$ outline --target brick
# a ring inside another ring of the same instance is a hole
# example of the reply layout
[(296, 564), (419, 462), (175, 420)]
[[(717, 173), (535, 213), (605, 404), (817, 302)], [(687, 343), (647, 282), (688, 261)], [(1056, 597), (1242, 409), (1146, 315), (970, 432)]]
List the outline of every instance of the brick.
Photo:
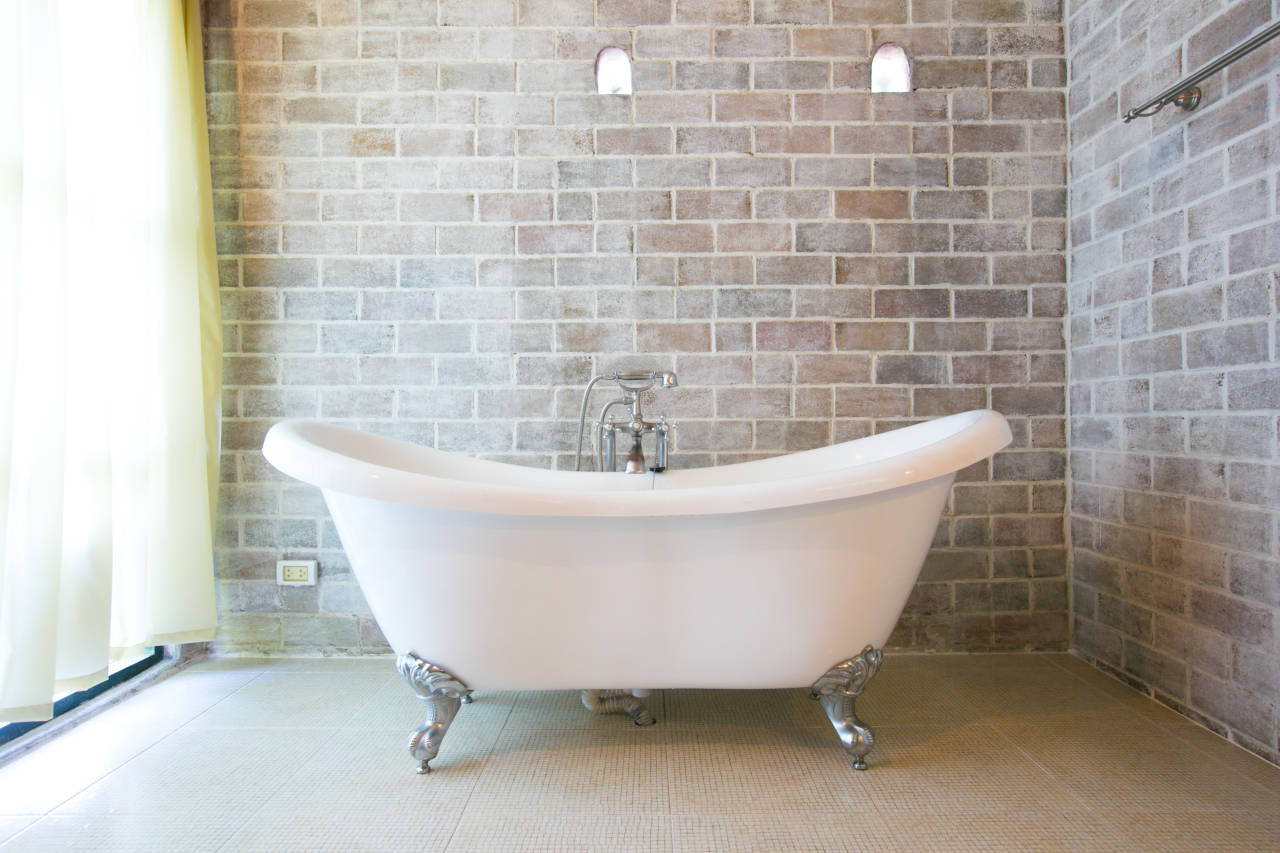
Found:
[(910, 325), (902, 322), (870, 321), (863, 322), (854, 321), (850, 322), (837, 322), (835, 326), (835, 347), (840, 350), (862, 350), (876, 352), (907, 349), (910, 341)]
[[(977, 355), (955, 356), (951, 357), (952, 373), (952, 381), (958, 384), (980, 384), (984, 385), (1021, 383), (1027, 381), (1028, 373), (1028, 362), (1026, 356), (1003, 354), (1001, 355)], [(982, 336), (985, 340), (985, 329)]]
[(795, 381), (800, 384), (822, 384), (867, 383), (871, 381), (872, 366), (870, 356), (856, 354), (839, 353), (816, 355), (797, 355), (796, 360), (796, 368)]
[(750, 72), (748, 63), (727, 61), (677, 61), (675, 65), (675, 89), (680, 90), (698, 90), (703, 89), (716, 90), (741, 91), (749, 88)]
[(1274, 727), (1275, 703), (1223, 681), (1192, 671), (1191, 678), (1190, 697), (1194, 707), (1203, 708), (1211, 716), (1224, 721), (1234, 728), (1264, 743), (1274, 742)]
[(795, 119), (799, 121), (827, 121), (836, 122), (865, 121), (870, 118), (870, 99), (866, 93), (827, 92), (818, 93), (799, 93), (794, 96), (794, 107)]
[(840, 187), (865, 186), (870, 183), (870, 161), (864, 158), (830, 157), (832, 158), (801, 158), (795, 164), (795, 185), (799, 187)]
[(913, 210), (916, 218), (932, 219), (985, 218), (989, 212), (987, 192), (980, 190), (920, 190), (915, 193)]
[(641, 224), (637, 229), (636, 251), (669, 254), (695, 252), (709, 252), (714, 250), (714, 231), (711, 225), (683, 224), (654, 224)]
[(756, 0), (753, 4), (755, 24), (822, 24), (829, 23), (825, 4), (817, 4), (803, 0)]
[(799, 89), (808, 90), (827, 88), (830, 74), (830, 67), (828, 63), (819, 61), (794, 59), (777, 61), (758, 61), (754, 63), (752, 74), (752, 88), (758, 90), (776, 89), (795, 90)]
[(881, 355), (876, 358), (875, 373), (875, 383), (880, 384), (939, 384), (947, 382), (947, 360), (941, 356), (919, 355)]
[(707, 352), (711, 350), (710, 325), (703, 323), (654, 323), (637, 325), (637, 346), (641, 351), (652, 352)]
[(1227, 376), (1227, 402), (1230, 409), (1276, 409), (1280, 399), (1280, 368), (1267, 367), (1263, 368), (1231, 371)]
[(1125, 669), (1144, 682), (1152, 684), (1169, 694), (1175, 696), (1184, 696), (1187, 691), (1188, 670), (1185, 663), (1135, 642), (1125, 640), (1124, 645), (1124, 661)]
[(837, 190), (835, 194), (836, 216), (843, 219), (909, 219), (910, 194), (907, 190)]
[(1255, 645), (1271, 643), (1273, 615), (1271, 611), (1236, 598), (1207, 590), (1191, 588), (1190, 615), (1196, 623), (1243, 642)]
[(1229, 269), (1232, 274), (1280, 264), (1280, 223), (1270, 223), (1230, 236), (1228, 245)]
[(837, 125), (834, 129), (834, 150), (838, 153), (867, 154), (907, 154), (912, 152), (912, 128), (907, 125), (861, 125), (846, 127)]
[(1265, 323), (1230, 325), (1207, 330), (1186, 333), (1187, 366), (1191, 368), (1210, 366), (1225, 366), (1263, 362), (1268, 359), (1268, 329)]
[(874, 312), (876, 317), (945, 317), (950, 315), (951, 295), (945, 290), (907, 290), (888, 289), (877, 291), (874, 296)]
[(878, 186), (916, 186), (945, 185), (947, 181), (947, 169), (946, 160), (920, 157), (908, 158), (876, 157), (874, 162), (873, 173), (874, 184)]
[[(987, 62), (982, 59), (954, 58), (918, 58), (914, 64), (912, 78), (912, 84), (918, 89), (986, 88), (988, 81)], [(999, 85), (1003, 81), (995, 80), (993, 84)]]
[(998, 120), (1029, 120), (1062, 119), (1065, 115), (1065, 103), (1061, 93), (1055, 92), (1024, 90), (1026, 91), (995, 91), (991, 93), (991, 118)]
[(597, 131), (596, 142), (597, 151), (602, 155), (630, 154), (635, 155), (658, 155), (672, 153), (673, 145), (671, 132), (664, 128), (602, 128)]
[(590, 251), (592, 247), (593, 233), (590, 226), (582, 225), (521, 225), (516, 228), (516, 245), (518, 254), (572, 254)]
[[(756, 150), (762, 153), (830, 154), (832, 149), (830, 128), (823, 126), (790, 126), (786, 127), (761, 127), (756, 129), (755, 142)], [(718, 95), (717, 105), (721, 100)]]
[(1021, 290), (981, 289), (976, 288), (956, 291), (954, 298), (955, 317), (974, 317), (1003, 318), (1024, 317), (1027, 313), (1027, 294)]
[(1236, 506), (1196, 501), (1190, 501), (1189, 506), (1189, 534), (1195, 539), (1209, 543), (1227, 546), (1254, 553), (1266, 553), (1271, 544), (1272, 534), (1268, 513)]
[(676, 9), (675, 13), (677, 22), (684, 24), (722, 24), (747, 23), (751, 20), (750, 0), (676, 0)]
[(824, 322), (792, 321), (762, 321), (756, 324), (756, 347), (762, 351), (826, 351), (832, 348), (832, 324)]
[(480, 195), (478, 202), (480, 220), (500, 222), (548, 220), (552, 218), (552, 195), (545, 193), (485, 193)]
[(864, 255), (838, 256), (836, 259), (835, 281), (840, 284), (888, 285), (899, 286), (908, 284), (910, 277), (910, 259), (903, 257)]
[(792, 250), (791, 228), (789, 224), (781, 223), (723, 223), (716, 226), (716, 238), (717, 250), (721, 252), (788, 251)]
[(913, 222), (911, 223), (874, 223), (874, 242), (877, 252), (889, 253), (944, 252), (948, 250), (950, 243), (950, 232), (948, 226), (944, 223)]
[(832, 0), (832, 23), (850, 25), (866, 25), (905, 24), (908, 19), (908, 10), (904, 5), (882, 0)]
[(715, 186), (743, 187), (786, 186), (791, 183), (789, 162), (785, 159), (760, 157), (742, 158), (727, 157), (717, 159), (715, 165)]
[(802, 223), (796, 225), (796, 252), (865, 252), (871, 249), (871, 230), (867, 225), (854, 223), (840, 224)]
[(676, 193), (675, 215), (677, 219), (704, 219), (727, 220), (751, 218), (751, 197), (749, 192), (732, 190), (681, 190)]
[(671, 219), (671, 193), (658, 191), (621, 191), (619, 192), (602, 192), (598, 194), (598, 215), (600, 219), (636, 220), (641, 219)]

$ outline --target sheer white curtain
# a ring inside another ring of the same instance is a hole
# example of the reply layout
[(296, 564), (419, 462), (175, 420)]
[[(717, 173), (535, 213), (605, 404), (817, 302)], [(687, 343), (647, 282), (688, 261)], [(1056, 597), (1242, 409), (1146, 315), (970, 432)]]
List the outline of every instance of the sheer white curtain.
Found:
[(8, 0), (0, 5), (0, 721), (46, 719), (55, 695), (101, 681), (113, 664), (150, 645), (211, 639), (216, 625), (212, 530), (217, 468), (217, 408), (220, 342), (197, 0)]

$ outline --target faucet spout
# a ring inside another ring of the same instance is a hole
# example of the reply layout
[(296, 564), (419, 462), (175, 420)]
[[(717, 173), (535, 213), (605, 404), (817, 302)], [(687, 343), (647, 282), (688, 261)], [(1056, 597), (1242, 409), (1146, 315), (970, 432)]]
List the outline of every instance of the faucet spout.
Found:
[(640, 474), (645, 473), (645, 460), (640, 438), (639, 436), (635, 436), (631, 450), (627, 456), (625, 469), (625, 473), (632, 474)]

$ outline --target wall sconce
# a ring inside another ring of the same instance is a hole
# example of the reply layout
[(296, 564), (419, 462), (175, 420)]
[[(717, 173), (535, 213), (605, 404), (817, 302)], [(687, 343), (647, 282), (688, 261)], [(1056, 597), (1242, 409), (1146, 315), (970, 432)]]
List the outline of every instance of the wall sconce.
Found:
[(622, 48), (615, 46), (608, 46), (600, 49), (595, 62), (595, 75), (598, 94), (632, 95), (632, 78), (631, 63), (627, 54)]
[(873, 56), (871, 66), (871, 91), (875, 93), (912, 92), (911, 77), (911, 63), (905, 49), (896, 43), (888, 42), (877, 48)]

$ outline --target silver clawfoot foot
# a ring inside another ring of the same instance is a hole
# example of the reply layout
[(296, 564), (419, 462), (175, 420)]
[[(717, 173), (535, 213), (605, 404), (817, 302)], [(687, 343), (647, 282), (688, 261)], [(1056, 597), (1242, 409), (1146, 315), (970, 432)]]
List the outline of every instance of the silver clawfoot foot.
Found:
[(836, 665), (814, 683), (810, 689), (810, 696), (820, 702), (847, 751), (852, 756), (854, 770), (867, 770), (865, 758), (874, 745), (874, 736), (871, 728), (856, 716), (855, 701), (878, 670), (882, 661), (882, 652), (868, 644), (859, 655)]
[(581, 695), (582, 704), (589, 710), (598, 714), (627, 713), (637, 727), (655, 724), (656, 720), (648, 710), (643, 700), (633, 695), (632, 691), (622, 690), (603, 691), (599, 690), (582, 690)]
[(430, 772), (429, 762), (436, 757), (445, 735), (461, 704), (470, 694), (469, 688), (454, 676), (442, 668), (408, 653), (397, 657), (396, 666), (398, 672), (426, 707), (426, 719), (423, 725), (410, 734), (408, 748), (412, 757), (420, 762), (417, 772), (422, 775)]

